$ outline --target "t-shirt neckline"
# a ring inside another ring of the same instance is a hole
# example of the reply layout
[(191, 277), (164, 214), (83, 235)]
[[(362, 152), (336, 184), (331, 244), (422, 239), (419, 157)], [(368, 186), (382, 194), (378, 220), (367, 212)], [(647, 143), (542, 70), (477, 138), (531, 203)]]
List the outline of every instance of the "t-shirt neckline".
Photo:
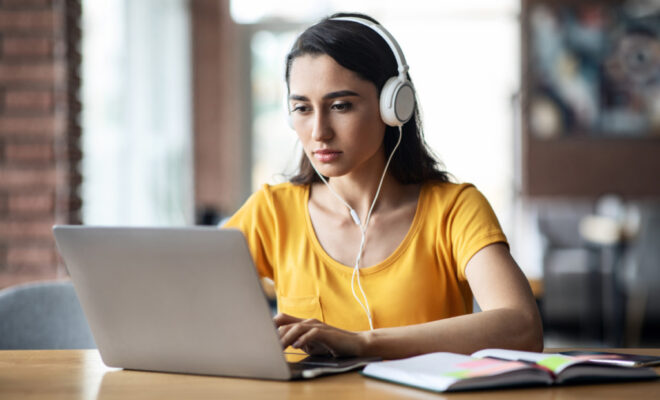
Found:
[[(418, 197), (414, 218), (406, 234), (394, 251), (383, 260), (376, 264), (366, 267), (360, 268), (360, 275), (369, 275), (380, 271), (390, 266), (405, 252), (420, 226), (425, 204), (427, 185), (422, 183)], [(309, 201), (311, 184), (307, 184), (303, 196), (305, 221), (307, 234), (314, 250), (325, 262), (328, 265), (346, 274), (352, 274), (354, 267), (345, 265), (336, 260), (327, 253), (319, 241), (313, 226), (309, 210)]]

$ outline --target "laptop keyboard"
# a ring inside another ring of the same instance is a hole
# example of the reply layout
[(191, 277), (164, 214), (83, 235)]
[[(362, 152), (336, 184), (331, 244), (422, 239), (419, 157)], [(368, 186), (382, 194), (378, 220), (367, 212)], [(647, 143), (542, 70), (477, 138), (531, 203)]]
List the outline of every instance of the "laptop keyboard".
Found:
[(379, 361), (379, 358), (357, 358), (353, 357), (341, 358), (325, 357), (313, 356), (309, 356), (297, 362), (288, 362), (291, 369), (297, 371), (309, 369), (322, 368), (331, 368), (340, 369), (349, 368), (358, 364), (364, 364), (367, 362)]
[(354, 363), (354, 359), (352, 358), (341, 359), (329, 357), (308, 356), (300, 361), (296, 362), (288, 362), (289, 366), (297, 370), (301, 370), (315, 368), (324, 367), (339, 368), (350, 365)]

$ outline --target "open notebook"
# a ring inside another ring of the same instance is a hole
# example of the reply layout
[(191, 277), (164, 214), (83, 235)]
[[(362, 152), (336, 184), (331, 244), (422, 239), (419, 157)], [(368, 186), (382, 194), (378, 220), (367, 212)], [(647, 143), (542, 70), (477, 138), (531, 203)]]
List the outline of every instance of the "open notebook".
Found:
[(451, 353), (433, 353), (400, 360), (386, 361), (369, 364), (361, 373), (366, 376), (438, 392), (471, 390), (478, 389), (516, 386), (555, 385), (570, 383), (644, 379), (655, 379), (659, 377), (651, 368), (635, 368), (604, 364), (566, 355), (515, 351), (496, 349), (486, 349), (474, 353), (470, 356)]

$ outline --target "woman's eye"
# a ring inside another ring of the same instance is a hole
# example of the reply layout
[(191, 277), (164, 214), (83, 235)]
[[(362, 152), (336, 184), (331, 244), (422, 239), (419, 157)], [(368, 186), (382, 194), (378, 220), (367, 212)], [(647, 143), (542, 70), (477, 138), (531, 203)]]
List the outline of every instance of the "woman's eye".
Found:
[(304, 105), (296, 105), (291, 109), (292, 113), (294, 112), (301, 113), (299, 112), (304, 112), (308, 111), (308, 107)]
[(332, 109), (339, 111), (347, 111), (351, 109), (352, 105), (351, 103), (346, 102), (342, 102), (340, 103), (336, 103), (332, 105)]

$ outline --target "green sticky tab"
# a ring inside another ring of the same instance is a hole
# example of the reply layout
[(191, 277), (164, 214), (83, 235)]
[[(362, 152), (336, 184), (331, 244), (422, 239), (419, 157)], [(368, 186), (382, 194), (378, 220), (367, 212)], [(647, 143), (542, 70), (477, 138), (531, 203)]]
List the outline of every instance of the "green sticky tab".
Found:
[(464, 379), (468, 377), (470, 372), (469, 370), (461, 370), (457, 371), (450, 372), (443, 374), (444, 376), (461, 379)]
[(536, 363), (553, 371), (555, 371), (560, 367), (572, 361), (572, 359), (557, 355), (553, 355)]

